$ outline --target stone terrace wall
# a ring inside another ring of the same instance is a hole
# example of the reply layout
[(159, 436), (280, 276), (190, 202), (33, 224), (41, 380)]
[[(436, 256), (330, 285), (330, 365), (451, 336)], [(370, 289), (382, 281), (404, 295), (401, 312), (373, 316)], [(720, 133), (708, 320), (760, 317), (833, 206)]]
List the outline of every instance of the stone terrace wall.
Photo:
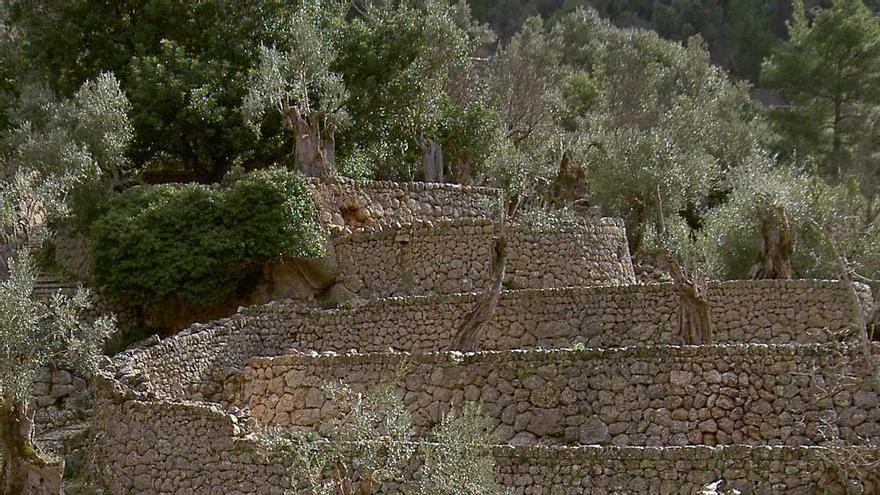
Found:
[(328, 382), (341, 381), (360, 393), (390, 378), (401, 365), (407, 370), (399, 388), (418, 428), (436, 424), (450, 404), (478, 401), (494, 426), (498, 440), (519, 445), (550, 444), (601, 444), (653, 446), (737, 444), (760, 445), (823, 445), (840, 438), (853, 445), (870, 444), (880, 441), (880, 401), (868, 378), (862, 386), (822, 400), (817, 398), (841, 385), (847, 372), (859, 376), (858, 350), (833, 344), (800, 346), (748, 344), (698, 347), (642, 347), (572, 351), (491, 352), (472, 354), (444, 353), (413, 355), (399, 353), (309, 356), (304, 354), (254, 359), (241, 375), (238, 407), (249, 407), (254, 417), (264, 425), (327, 428), (342, 405), (333, 402), (321, 387)]
[[(133, 350), (120, 358), (123, 376), (143, 375), (140, 387), (178, 398), (207, 396), (217, 392), (215, 384), (231, 368), (242, 368), (251, 357), (281, 355), (292, 349), (346, 352), (354, 348), (362, 352), (382, 352), (390, 348), (410, 352), (446, 351), (463, 316), (474, 306), (475, 294), (385, 299), (328, 310), (317, 310), (279, 302), (245, 309), (233, 317), (205, 325), (196, 325), (172, 338), (145, 349)], [(676, 328), (677, 296), (671, 285), (505, 291), (494, 318), (487, 325), (480, 345), (485, 349), (548, 348), (569, 347), (578, 341), (592, 347), (610, 347), (643, 344), (679, 344)], [(713, 283), (708, 291), (717, 342), (813, 343), (831, 341), (830, 333), (845, 331), (854, 317), (845, 287), (837, 282), (805, 281), (758, 281)]]
[[(513, 494), (547, 494), (572, 495), (590, 494), (619, 495), (649, 494), (656, 495), (677, 495), (698, 494), (706, 484), (722, 479), (727, 482), (724, 489), (736, 488), (744, 495), (814, 495), (818, 493), (843, 493), (839, 479), (830, 467), (825, 453), (820, 449), (808, 447), (786, 447), (760, 448), (737, 446), (711, 447), (694, 446), (665, 448), (645, 447), (603, 447), (589, 446), (562, 448), (535, 447), (500, 447), (495, 450), (497, 478), (505, 486), (513, 488)], [(870, 485), (862, 493), (870, 494), (880, 487)], [(877, 452), (867, 452), (866, 456), (876, 456)]]
[(325, 225), (339, 227), (356, 228), (367, 225), (372, 227), (446, 218), (473, 219), (495, 218), (499, 191), (495, 189), (445, 184), (413, 182), (409, 183), (340, 179), (336, 182), (326, 183), (316, 179), (310, 179), (309, 184), (318, 213), (319, 220)]
[[(421, 222), (400, 228), (394, 227), (355, 233), (333, 239), (339, 265), (345, 267), (339, 281), (350, 293), (363, 299), (403, 295), (445, 294), (483, 290), (489, 283), (495, 227), (491, 220), (479, 219), (448, 222)], [(633, 284), (635, 280), (623, 223), (617, 219), (596, 218), (560, 231), (545, 232), (518, 225), (509, 234), (509, 256), (506, 274), (508, 287), (533, 288)]]
[(95, 474), (110, 493), (117, 495), (190, 494), (216, 494), (233, 495), (242, 494), (281, 495), (286, 484), (284, 465), (272, 463), (259, 454), (253, 441), (246, 438), (247, 428), (216, 405), (206, 403), (102, 399), (95, 411), (94, 424), (102, 425), (94, 454), (100, 466)]
[[(680, 448), (602, 447), (552, 448), (499, 446), (495, 448), (497, 479), (515, 495), (549, 493), (570, 495), (651, 493), (668, 495), (695, 494), (704, 484), (724, 477), (745, 494), (815, 494), (818, 487), (833, 489), (840, 483), (828, 473), (825, 455), (816, 449), (800, 447), (753, 448), (745, 447), (684, 447)], [(103, 400), (95, 412), (104, 427), (97, 437), (97, 459), (101, 467), (96, 473), (110, 493), (116, 495), (152, 495), (157, 493), (179, 495), (250, 494), (280, 495), (286, 487), (283, 465), (269, 461), (257, 451), (249, 427), (214, 405), (181, 402), (126, 400)]]
[(62, 424), (76, 418), (88, 401), (88, 385), (87, 381), (69, 370), (43, 367), (39, 369), (34, 381), (33, 398), (37, 410), (35, 421), (41, 426)]

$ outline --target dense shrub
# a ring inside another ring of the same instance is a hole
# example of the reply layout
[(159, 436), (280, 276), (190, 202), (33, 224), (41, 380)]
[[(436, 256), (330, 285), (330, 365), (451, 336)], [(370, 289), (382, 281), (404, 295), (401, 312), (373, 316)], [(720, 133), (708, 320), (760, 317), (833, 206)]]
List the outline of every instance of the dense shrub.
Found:
[(88, 229), (93, 242), (94, 279), (111, 296), (121, 298), (135, 304), (160, 304), (179, 299), (199, 307), (222, 301), (233, 295), (243, 282), (253, 278), (267, 261), (282, 256), (307, 258), (323, 255), (322, 235), (315, 218), (315, 210), (305, 182), (301, 177), (280, 168), (249, 173), (227, 187), (217, 188), (193, 184), (138, 187), (116, 195), (109, 202), (106, 210)]

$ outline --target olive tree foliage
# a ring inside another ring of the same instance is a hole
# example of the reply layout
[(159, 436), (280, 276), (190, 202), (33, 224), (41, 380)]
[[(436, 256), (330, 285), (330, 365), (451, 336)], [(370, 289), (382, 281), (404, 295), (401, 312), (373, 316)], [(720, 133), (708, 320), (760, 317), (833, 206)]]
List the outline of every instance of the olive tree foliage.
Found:
[(580, 9), (560, 20), (553, 32), (565, 54), (564, 63), (582, 70), (593, 79), (598, 90), (593, 104), (581, 122), (582, 132), (586, 134), (585, 170), (589, 199), (602, 207), (605, 212), (626, 219), (632, 252), (638, 252), (645, 226), (658, 220), (658, 187), (666, 219), (670, 221), (685, 210), (700, 212), (704, 208), (711, 193), (721, 186), (722, 174), (763, 151), (765, 125), (750, 101), (746, 86), (732, 83), (723, 71), (711, 64), (707, 50), (699, 38), (691, 38), (685, 46), (659, 38), (657, 34), (649, 31), (615, 28), (590, 9)]
[[(876, 280), (880, 275), (880, 228), (875, 220), (866, 222), (863, 212), (879, 208), (878, 198), (868, 199), (860, 191), (859, 183), (853, 180), (837, 185), (829, 184), (809, 170), (789, 164), (777, 164), (767, 158), (748, 163), (731, 172), (729, 180), (730, 190), (726, 202), (706, 213), (701, 230), (694, 235), (711, 268), (712, 276), (724, 279), (752, 278), (837, 278), (839, 270), (837, 257), (816, 227), (817, 222), (833, 236), (846, 263), (865, 281)], [(782, 267), (774, 277), (768, 275)]]
[(294, 493), (313, 495), (366, 495), (382, 492), (382, 487), (395, 486), (401, 493), (435, 495), (471, 494), (476, 495), (501, 493), (494, 479), (494, 458), (490, 449), (494, 441), (488, 420), (481, 415), (479, 407), (470, 403), (446, 413), (426, 438), (416, 438), (411, 416), (401, 399), (395, 382), (384, 382), (360, 394), (341, 384), (328, 385), (325, 389), (342, 410), (326, 436), (294, 429), (268, 428), (260, 433), (259, 438), (268, 456), (279, 456), (288, 463)]
[(34, 378), (40, 367), (65, 365), (86, 374), (95, 370), (102, 345), (114, 328), (112, 318), (102, 317), (90, 322), (83, 320), (83, 311), (89, 308), (89, 295), (81, 289), (73, 298), (57, 293), (47, 300), (37, 300), (33, 293), (37, 273), (29, 249), (48, 235), (47, 222), (66, 213), (66, 201), (71, 190), (84, 181), (94, 180), (104, 174), (114, 175), (125, 168), (124, 150), (132, 135), (126, 116), (127, 102), (114, 77), (108, 73), (82, 86), (73, 99), (56, 101), (44, 88), (32, 88), (23, 92), (13, 120), (15, 127), (4, 136), (3, 179), (0, 183), (0, 237), (8, 276), (0, 285), (0, 449), (4, 466), (0, 475), (0, 494), (59, 493), (63, 464), (42, 455), (33, 445), (35, 411), (30, 404)]
[(292, 35), (286, 48), (265, 45), (260, 48), (259, 61), (251, 76), (249, 91), (243, 101), (242, 110), (249, 126), (259, 135), (261, 122), (267, 111), (278, 112), (286, 130), (295, 136), (294, 159), (296, 168), (308, 176), (331, 177), (335, 175), (335, 136), (337, 128), (347, 120), (344, 105), (346, 93), (342, 78), (330, 70), (336, 55), (335, 49), (321, 22), (322, 14), (320, 3), (304, 3), (286, 22), (285, 27)]
[(510, 201), (534, 200), (538, 193), (546, 189), (555, 176), (564, 151), (564, 138), (561, 132), (562, 94), (559, 84), (561, 77), (560, 54), (545, 32), (543, 23), (539, 17), (532, 17), (526, 21), (520, 32), (513, 36), (507, 44), (500, 49), (493, 63), (490, 79), (493, 103), (499, 114), (503, 138), (492, 160), (489, 175), (510, 197)]
[(132, 138), (132, 129), (127, 116), (130, 105), (113, 74), (103, 74), (94, 80), (85, 82), (72, 98), (58, 100), (45, 85), (32, 85), (24, 88), (15, 107), (9, 112), (12, 125), (0, 142), (5, 182), (18, 197), (16, 222), (24, 222), (17, 229), (4, 231), (3, 244), (9, 249), (16, 249), (26, 242), (39, 243), (37, 236), (46, 234), (37, 230), (46, 220), (66, 213), (68, 195), (78, 185), (88, 181), (109, 178), (118, 180), (133, 167), (124, 154)]
[(58, 101), (45, 85), (33, 85), (23, 88), (17, 107), (10, 114), (11, 127), (3, 144), (10, 152), (6, 162), (11, 171), (29, 167), (47, 176), (58, 175), (49, 172), (62, 172), (66, 174), (82, 174), (93, 177), (105, 176), (117, 181), (132, 170), (132, 164), (124, 155), (134, 133), (127, 117), (130, 105), (113, 74), (105, 73), (92, 80), (85, 82), (72, 98)]

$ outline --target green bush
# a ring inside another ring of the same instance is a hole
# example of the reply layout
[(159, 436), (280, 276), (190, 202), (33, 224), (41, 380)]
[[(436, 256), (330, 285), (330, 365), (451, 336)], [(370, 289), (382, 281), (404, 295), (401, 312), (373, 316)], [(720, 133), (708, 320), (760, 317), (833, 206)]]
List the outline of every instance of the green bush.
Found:
[(226, 187), (218, 189), (196, 184), (146, 186), (132, 189), (111, 198), (103, 215), (96, 219), (89, 230), (93, 243), (94, 281), (110, 295), (130, 303), (159, 305), (181, 299), (196, 306), (205, 306), (228, 299), (246, 282), (258, 274), (266, 262), (281, 256), (308, 258), (323, 255), (323, 236), (315, 218), (315, 208), (304, 180), (291, 172), (274, 168), (248, 174)]

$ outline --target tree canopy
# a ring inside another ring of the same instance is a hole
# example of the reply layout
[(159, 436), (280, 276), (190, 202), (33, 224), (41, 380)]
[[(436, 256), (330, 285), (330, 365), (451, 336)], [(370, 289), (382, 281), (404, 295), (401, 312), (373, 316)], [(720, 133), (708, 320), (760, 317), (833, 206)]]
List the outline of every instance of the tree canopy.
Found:
[(821, 12), (811, 19), (807, 18), (802, 3), (795, 2), (796, 7), (789, 25), (789, 41), (781, 45), (764, 64), (762, 78), (764, 84), (779, 89), (791, 103), (790, 107), (776, 110), (773, 116), (788, 148), (817, 158), (824, 174), (829, 177), (840, 177), (851, 172), (858, 141), (868, 118), (865, 111), (880, 104), (880, 18), (874, 16), (861, 0), (835, 0), (831, 8)]

